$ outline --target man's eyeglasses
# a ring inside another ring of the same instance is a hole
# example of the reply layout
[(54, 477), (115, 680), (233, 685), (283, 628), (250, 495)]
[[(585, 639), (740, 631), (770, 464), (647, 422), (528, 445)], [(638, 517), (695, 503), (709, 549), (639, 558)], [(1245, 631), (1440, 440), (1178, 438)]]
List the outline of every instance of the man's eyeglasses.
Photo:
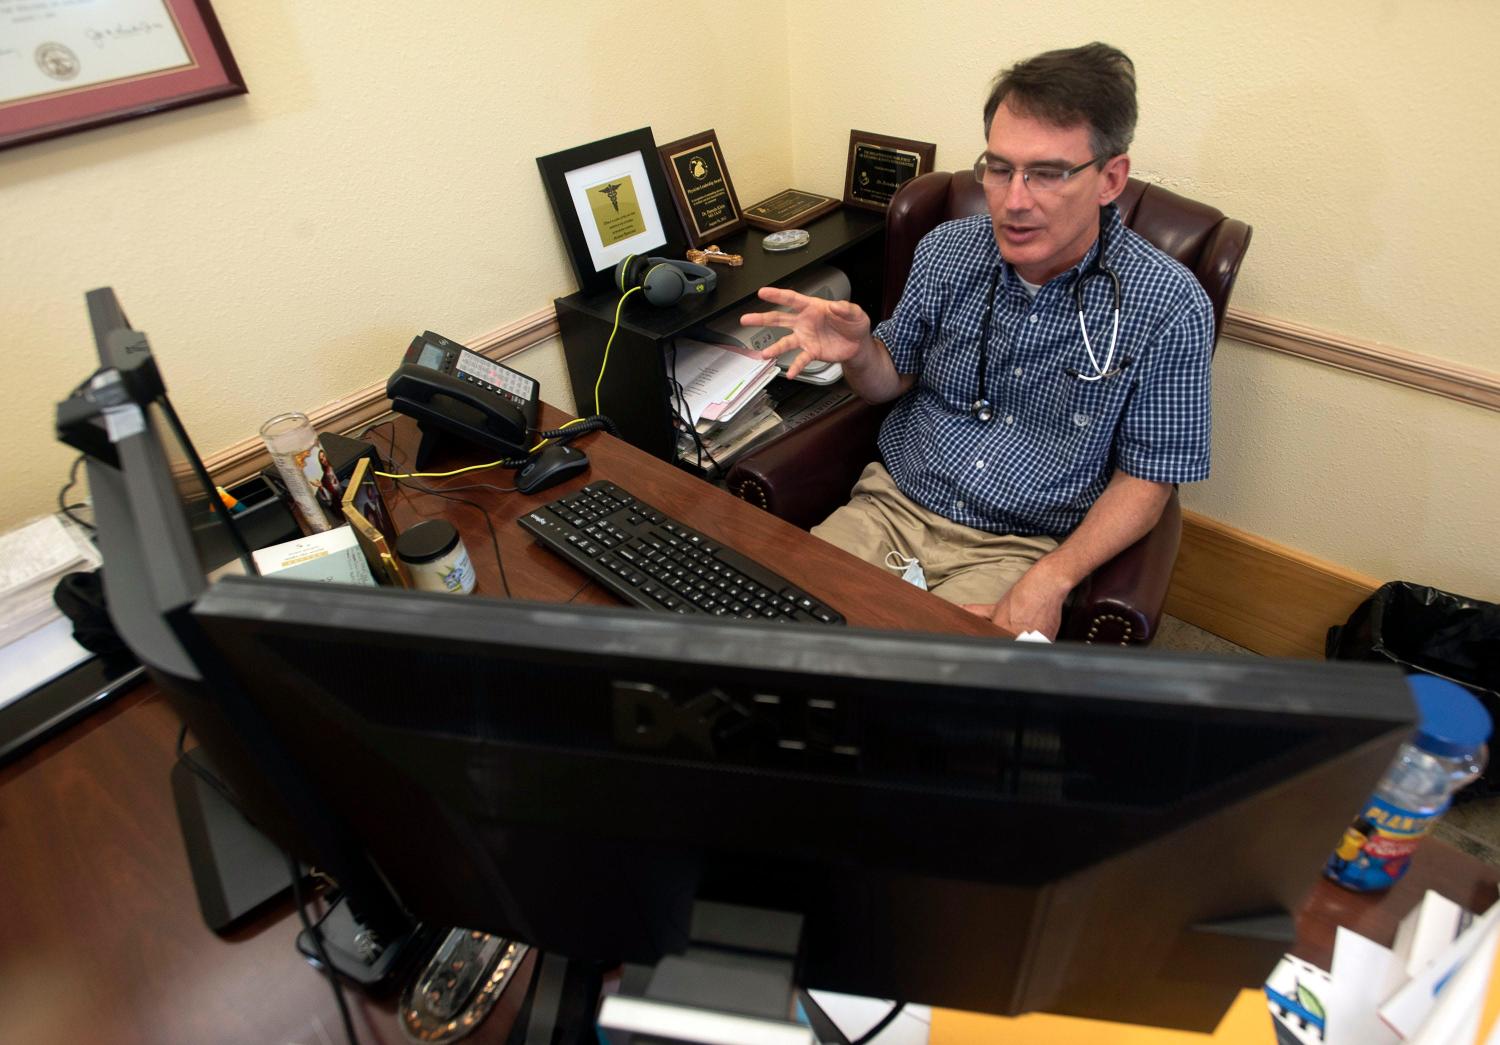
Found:
[(1018, 168), (991, 158), (988, 153), (982, 153), (976, 161), (973, 168), (975, 179), (987, 189), (998, 190), (1006, 188), (1010, 185), (1013, 175), (1020, 174), (1024, 184), (1034, 191), (1041, 192), (1054, 191), (1060, 188), (1070, 179), (1095, 163), (1096, 159), (1089, 159), (1069, 169), (1046, 166), (1026, 168)]

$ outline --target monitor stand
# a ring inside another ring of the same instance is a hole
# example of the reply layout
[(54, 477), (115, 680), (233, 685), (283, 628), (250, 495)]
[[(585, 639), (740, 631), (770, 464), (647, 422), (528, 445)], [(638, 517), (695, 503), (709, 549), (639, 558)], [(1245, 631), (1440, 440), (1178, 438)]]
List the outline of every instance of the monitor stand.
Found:
[(653, 966), (624, 965), (618, 991), (606, 994), (597, 1010), (597, 1032), (590, 1017), (598, 992), (598, 979), (589, 982), (586, 965), (545, 954), (535, 974), (532, 995), (521, 1016), (526, 1022), (524, 1036), (513, 1035), (511, 1040), (533, 1045), (602, 1041), (617, 1045), (646, 1041), (682, 1043), (748, 1041), (817, 1045), (814, 1029), (791, 1018), (797, 998), (793, 982), (802, 924), (801, 915), (729, 904), (700, 901), (694, 904), (689, 944), (684, 953), (665, 956)]
[(291, 880), (286, 855), (253, 826), (213, 781), (220, 779), (214, 764), (201, 747), (183, 753), (171, 770), (171, 784), (193, 881), (203, 919), (215, 933), (226, 934), (290, 890)]
[[(205, 922), (214, 932), (224, 936), (290, 892), (292, 883), (288, 856), (248, 821), (217, 783), (218, 775), (210, 757), (199, 747), (183, 753), (171, 771), (172, 787), (199, 906)], [(298, 935), (297, 947), (310, 962), (321, 967), (324, 953), (339, 975), (368, 993), (381, 994), (393, 988), (412, 963), (430, 948), (435, 932), (419, 924), (401, 924), (393, 938), (375, 943), (375, 937), (352, 910), (347, 897), (339, 897), (319, 923), (323, 954), (305, 930)]]

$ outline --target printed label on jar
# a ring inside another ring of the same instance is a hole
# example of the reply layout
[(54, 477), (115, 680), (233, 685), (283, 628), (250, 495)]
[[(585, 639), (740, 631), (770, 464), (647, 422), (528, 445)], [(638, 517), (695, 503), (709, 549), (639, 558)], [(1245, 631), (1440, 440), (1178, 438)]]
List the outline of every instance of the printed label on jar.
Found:
[(1372, 796), (1362, 814), (1346, 831), (1344, 837), (1325, 867), (1325, 875), (1348, 888), (1360, 891), (1376, 891), (1388, 888), (1403, 876), (1418, 843), (1431, 829), (1446, 807), (1431, 813), (1415, 813), (1392, 804), (1378, 796)]

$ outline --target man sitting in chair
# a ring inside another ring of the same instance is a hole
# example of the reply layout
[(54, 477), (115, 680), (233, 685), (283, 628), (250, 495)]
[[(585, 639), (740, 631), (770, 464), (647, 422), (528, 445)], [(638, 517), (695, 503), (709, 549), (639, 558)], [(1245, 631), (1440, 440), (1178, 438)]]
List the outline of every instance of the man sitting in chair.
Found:
[(1114, 202), (1126, 186), (1136, 111), (1134, 66), (1121, 51), (1096, 43), (1042, 54), (999, 75), (984, 108), (987, 146), (973, 168), (985, 192), (989, 214), (941, 223), (918, 244), (904, 294), (891, 317), (874, 329), (862, 308), (766, 287), (759, 297), (787, 311), (746, 314), (745, 324), (790, 327), (792, 332), (760, 354), (765, 359), (800, 350), (787, 375), (794, 377), (814, 359), (840, 363), (851, 388), (871, 403), (898, 399), (879, 432), (880, 461), (866, 466), (847, 503), (811, 532), (870, 562), (900, 567), (916, 559), (929, 590), (1016, 633), (1032, 629), (1055, 639), (1067, 595), (1094, 570), (1151, 530), (1177, 483), (1206, 479), (1209, 472), (1210, 427), (1209, 374), (1215, 323), (1208, 297), (1190, 271), (1124, 226)]

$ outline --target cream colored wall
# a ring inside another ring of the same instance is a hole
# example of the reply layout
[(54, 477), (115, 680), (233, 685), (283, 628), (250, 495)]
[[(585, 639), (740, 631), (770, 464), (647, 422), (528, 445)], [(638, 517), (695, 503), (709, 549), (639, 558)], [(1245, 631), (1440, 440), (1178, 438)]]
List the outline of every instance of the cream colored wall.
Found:
[[(936, 142), (938, 170), (965, 167), (983, 147), (982, 104), (998, 68), (1039, 51), (1101, 39), (1125, 49), (1137, 65), (1141, 118), (1132, 152), (1135, 174), (1213, 204), (1256, 227), (1233, 303), (1242, 309), (1485, 369), (1500, 370), (1500, 215), (1487, 184), (1500, 166), (1500, 140), (1490, 127), (1500, 103), (1492, 53), (1500, 41), (1500, 5), (1484, 2), (1229, 2), (1210, 5), (1116, 0), (1047, 5), (950, 0), (927, 7), (890, 0), (796, 5), (791, 57), (795, 184), (840, 196), (850, 128)], [(1381, 579), (1411, 579), (1499, 601), (1500, 415), (1225, 340), (1215, 366), (1214, 476), (1184, 491), (1188, 508)]]
[[(546, 307), (577, 287), (542, 188), (534, 158), (649, 124), (658, 143), (715, 127), (741, 197), (752, 201), (786, 186), (790, 178), (788, 65), (784, 48), (758, 55), (753, 75), (699, 73), (699, 67), (743, 53), (749, 40), (779, 40), (785, 33), (785, 4), (721, 0), (708, 10), (657, 0), (530, 4), (459, 0), (429, 5), (390, 0), (310, 4), (291, 0), (215, 0), (214, 5), (251, 94), (0, 153), (0, 325), (10, 346), (0, 530), (51, 508), (71, 456), (51, 438), (52, 406), (95, 365), (82, 294), (92, 286), (114, 285), (133, 325), (148, 332), (180, 411), (205, 455), (243, 439), (275, 411), (314, 408), (384, 378), (412, 336), (427, 327), (462, 340), (475, 337)], [(520, 366), (540, 379), (544, 398), (571, 408), (567, 377), (555, 342), (527, 352)]]
[[(6, 381), (12, 402), (0, 528), (48, 509), (69, 459), (50, 439), (51, 407), (92, 364), (82, 291), (113, 283), (136, 325), (150, 333), (180, 406), (206, 454), (240, 440), (275, 410), (314, 407), (381, 379), (410, 335), (425, 326), (468, 339), (538, 310), (574, 286), (533, 157), (649, 123), (660, 142), (715, 126), (743, 203), (791, 184), (840, 196), (850, 127), (937, 142), (939, 168), (966, 165), (983, 144), (978, 109), (998, 67), (1041, 50), (1102, 37), (1124, 48), (1138, 62), (1142, 118), (1133, 153), (1136, 173), (1211, 202), (1257, 227), (1235, 306), (1494, 370), (1500, 306), (1493, 288), (1500, 232), (1485, 180), (1500, 164), (1500, 141), (1486, 129), (1500, 89), (1484, 54), (1500, 40), (1500, 7), (1484, 2), (1179, 4), (1095, 0), (1042, 7), (1011, 2), (719, 3), (708, 9), (645, 0), (554, 5), (218, 0), (215, 6), (252, 94), (0, 153), (0, 318), (23, 378)], [(1500, 600), (1494, 524), (1500, 516), (1500, 416), (1225, 340), (1216, 365), (1215, 477), (1186, 491), (1187, 505), (1226, 522), (1381, 578), (1403, 577)], [(555, 343), (526, 353), (548, 399), (572, 405)]]

